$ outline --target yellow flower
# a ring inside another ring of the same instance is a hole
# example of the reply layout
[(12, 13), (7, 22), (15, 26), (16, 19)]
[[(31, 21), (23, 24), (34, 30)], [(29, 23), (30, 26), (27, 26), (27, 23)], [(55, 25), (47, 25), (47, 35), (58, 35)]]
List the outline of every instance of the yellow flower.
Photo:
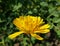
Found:
[(49, 30), (50, 25), (48, 24), (44, 24), (43, 19), (39, 18), (41, 17), (33, 16), (28, 16), (30, 15), (26, 16), (21, 16), (18, 18), (14, 19), (13, 24), (16, 25), (17, 29), (18, 27), (20, 31), (19, 32), (15, 32), (15, 33), (8, 36), (10, 39), (13, 39), (19, 35), (23, 33), (29, 34), (33, 37), (34, 37), (39, 40), (43, 40), (44, 39), (35, 33), (47, 33), (51, 30)]

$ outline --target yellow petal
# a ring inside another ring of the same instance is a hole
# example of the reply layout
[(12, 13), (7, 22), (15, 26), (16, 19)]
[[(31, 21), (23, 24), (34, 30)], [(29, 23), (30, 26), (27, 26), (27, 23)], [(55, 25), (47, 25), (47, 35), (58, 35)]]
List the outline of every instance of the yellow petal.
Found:
[(50, 25), (48, 24), (44, 24), (46, 25), (41, 26), (40, 29), (45, 29), (50, 27)]
[[(14, 18), (13, 24), (17, 26), (19, 29), (23, 31), (24, 29), (24, 25), (25, 27), (23, 20), (22, 22), (22, 18), (17, 18), (15, 20)], [(21, 19), (21, 21), (19, 20)]]
[(8, 38), (13, 39), (19, 35), (25, 32), (22, 31), (20, 32), (15, 32), (15, 33), (8, 36)]
[(51, 31), (48, 29), (43, 29), (41, 30), (33, 32), (36, 33), (47, 33)]
[(14, 18), (13, 24), (17, 26), (19, 29), (20, 26), (20, 22), (18, 18), (16, 18), (15, 20)]
[(43, 23), (43, 19), (40, 19), (39, 24), (39, 26), (45, 23), (44, 21)]
[(43, 40), (43, 38), (36, 34), (31, 34), (32, 37), (34, 37), (39, 40)]

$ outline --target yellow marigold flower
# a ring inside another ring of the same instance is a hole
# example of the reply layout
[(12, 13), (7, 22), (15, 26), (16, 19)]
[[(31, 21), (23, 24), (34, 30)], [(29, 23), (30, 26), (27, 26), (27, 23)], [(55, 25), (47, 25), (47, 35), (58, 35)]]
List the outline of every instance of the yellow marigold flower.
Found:
[(41, 17), (33, 16), (28, 16), (30, 15), (26, 16), (21, 16), (18, 18), (14, 19), (13, 24), (16, 25), (17, 29), (18, 27), (20, 31), (19, 32), (15, 32), (15, 33), (8, 36), (10, 39), (13, 39), (19, 35), (23, 33), (29, 34), (33, 37), (34, 37), (39, 40), (43, 40), (44, 39), (35, 33), (47, 33), (51, 30), (49, 30), (50, 25), (48, 24), (44, 24), (43, 19), (39, 18)]

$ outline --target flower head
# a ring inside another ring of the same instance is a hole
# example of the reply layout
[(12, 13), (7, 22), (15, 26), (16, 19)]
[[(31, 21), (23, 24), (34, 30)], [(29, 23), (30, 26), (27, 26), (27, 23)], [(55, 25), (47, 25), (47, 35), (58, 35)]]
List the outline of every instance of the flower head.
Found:
[(20, 17), (13, 20), (13, 24), (17, 26), (16, 27), (20, 30), (19, 32), (15, 32), (15, 33), (8, 36), (9, 38), (13, 39), (19, 35), (23, 33), (28, 34), (29, 34), (33, 37), (34, 37), (39, 40), (43, 40), (44, 39), (35, 33), (47, 33), (51, 30), (49, 30), (50, 25), (48, 24), (44, 24), (43, 19), (39, 18), (41, 17), (33, 16), (28, 16), (30, 15), (26, 16), (20, 16)]

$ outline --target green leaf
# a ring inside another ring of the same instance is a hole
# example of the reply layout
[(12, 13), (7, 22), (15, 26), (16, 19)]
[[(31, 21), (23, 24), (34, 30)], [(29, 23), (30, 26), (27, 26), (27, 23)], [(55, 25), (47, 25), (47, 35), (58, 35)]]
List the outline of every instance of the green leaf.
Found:
[(60, 27), (60, 22), (58, 22), (57, 25), (57, 27)]
[(13, 11), (15, 11), (22, 7), (22, 5), (23, 4), (19, 3), (18, 4), (13, 6)]
[(35, 38), (33, 37), (31, 37), (31, 40), (34, 45), (35, 42)]
[(33, 10), (34, 13), (37, 13), (37, 9), (35, 7)]
[(49, 5), (49, 10), (48, 10), (51, 15), (55, 10), (57, 8), (50, 6)]
[(0, 0), (1, 3), (3, 1), (1, 0)]
[(28, 14), (32, 14), (32, 11), (28, 11)]
[(60, 36), (60, 30), (56, 30), (57, 35)]
[(41, 2), (40, 5), (43, 6), (48, 6), (48, 3), (46, 2)]
[(56, 17), (55, 18), (54, 17), (52, 21), (54, 22), (52, 23), (56, 23), (60, 22), (60, 18)]
[(5, 20), (1, 20), (1, 17), (0, 19), (0, 23), (5, 22)]
[(59, 17), (58, 11), (55, 11), (50, 14), (56, 17)]

